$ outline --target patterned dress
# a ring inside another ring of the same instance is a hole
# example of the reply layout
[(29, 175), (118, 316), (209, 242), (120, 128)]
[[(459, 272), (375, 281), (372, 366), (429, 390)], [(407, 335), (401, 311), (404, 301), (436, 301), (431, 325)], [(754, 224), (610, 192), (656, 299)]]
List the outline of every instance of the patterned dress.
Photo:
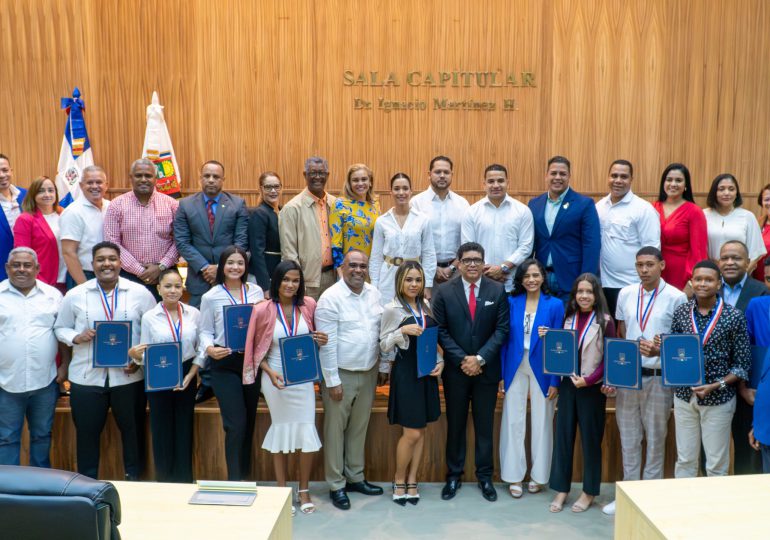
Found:
[(329, 223), (332, 235), (332, 254), (335, 268), (342, 264), (345, 254), (352, 249), (359, 249), (369, 256), (371, 251), (372, 237), (375, 222), (380, 213), (376, 203), (338, 198), (335, 203), (329, 219)]

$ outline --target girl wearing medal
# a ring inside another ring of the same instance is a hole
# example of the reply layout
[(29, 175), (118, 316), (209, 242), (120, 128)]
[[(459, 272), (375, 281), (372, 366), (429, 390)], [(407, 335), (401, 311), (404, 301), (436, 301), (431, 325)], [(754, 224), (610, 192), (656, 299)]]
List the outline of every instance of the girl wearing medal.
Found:
[[(601, 480), (602, 454), (601, 446), (604, 432), (606, 396), (601, 391), (603, 376), (603, 345), (605, 337), (615, 337), (615, 327), (599, 282), (594, 274), (584, 273), (577, 278), (573, 286), (565, 314), (563, 328), (576, 330), (577, 335), (579, 372), (561, 379), (557, 408), (555, 440), (550, 482), (550, 486), (557, 494), (549, 508), (551, 512), (561, 512), (570, 490), (571, 485), (576, 429), (580, 428), (583, 459), (583, 491), (570, 510), (576, 513), (585, 512), (599, 493)], [(545, 334), (545, 329), (538, 329), (541, 337)]]
[(225, 452), (228, 480), (238, 481), (250, 478), (251, 468), (252, 442), (256, 418), (256, 412), (259, 395), (259, 380), (254, 378), (248, 381), (243, 381), (244, 353), (226, 347), (223, 306), (237, 304), (254, 304), (264, 299), (263, 291), (257, 284), (247, 283), (247, 253), (237, 246), (229, 246), (222, 251), (217, 267), (216, 284), (202, 296), (200, 309), (201, 315), (200, 335), (201, 349), (206, 355), (211, 371), (211, 383), (219, 405), (225, 437)]
[(444, 368), (443, 358), (438, 357), (435, 368), (425, 377), (417, 378), (417, 340), (410, 338), (420, 336), (425, 328), (437, 325), (424, 296), (426, 280), (423, 269), (418, 262), (407, 261), (398, 267), (395, 277), (395, 298), (385, 306), (381, 324), (380, 347), (383, 352), (392, 356), (388, 410), (388, 417), (390, 424), (402, 425), (403, 431), (397, 446), (395, 479), (393, 485), (393, 501), (403, 507), (407, 502), (416, 505), (419, 501), (417, 474), (422, 457), (426, 424), (438, 419), (440, 415), (438, 380)]
[(195, 379), (204, 359), (198, 352), (200, 311), (180, 301), (184, 290), (181, 276), (174, 267), (160, 272), (158, 288), (162, 301), (142, 317), (140, 345), (130, 348), (129, 355), (137, 363), (142, 363), (144, 352), (149, 344), (176, 342), (181, 342), (183, 366), (183, 384), (177, 389), (146, 393), (150, 408), (150, 421), (154, 461), (157, 481), (166, 482), (191, 483), (193, 479), (192, 466), (193, 426), (195, 399), (195, 384), (189, 384)]
[(272, 453), (277, 486), (286, 486), (288, 474), (288, 454), (300, 451), (299, 464), (300, 474), (298, 495), (301, 513), (310, 514), (316, 510), (309, 493), (309, 482), (315, 453), (322, 447), (315, 425), (315, 407), (316, 401), (314, 384), (310, 382), (286, 386), (284, 380), (280, 344), (280, 339), (305, 334), (312, 334), (317, 345), (322, 346), (329, 340), (326, 334), (315, 330), (314, 314), (317, 302), (305, 294), (304, 276), (299, 265), (293, 261), (282, 261), (276, 267), (271, 279), (270, 290), (271, 301), (263, 302), (254, 307), (248, 330), (244, 368), (244, 380), (254, 378), (258, 365), (262, 373), (261, 389), (271, 415), (271, 424), (261, 447)]

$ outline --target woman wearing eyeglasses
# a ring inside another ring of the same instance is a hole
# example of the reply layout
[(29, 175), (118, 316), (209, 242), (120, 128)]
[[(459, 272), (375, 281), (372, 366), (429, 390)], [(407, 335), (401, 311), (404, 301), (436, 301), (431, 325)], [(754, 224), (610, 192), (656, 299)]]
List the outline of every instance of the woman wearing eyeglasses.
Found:
[(257, 283), (267, 296), (270, 288), (270, 278), (281, 259), (281, 248), (278, 224), (278, 217), (281, 207), (279, 206), (282, 188), (281, 180), (276, 173), (268, 171), (261, 174), (259, 178), (260, 195), (259, 205), (250, 213), (248, 227), (250, 256), (249, 265), (249, 272), (256, 277)]

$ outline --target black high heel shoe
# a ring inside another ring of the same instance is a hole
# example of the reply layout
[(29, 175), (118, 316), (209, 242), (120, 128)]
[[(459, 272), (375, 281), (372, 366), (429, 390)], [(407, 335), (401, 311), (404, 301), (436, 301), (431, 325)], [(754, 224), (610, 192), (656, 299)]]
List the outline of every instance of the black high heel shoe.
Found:
[[(411, 504), (416, 506), (418, 504), (420, 497), (419, 493), (410, 496), (407, 492), (406, 498), (407, 502)], [(407, 490), (411, 489), (418, 490), (418, 483), (407, 483), (406, 486)]]
[[(402, 483), (400, 484), (394, 482), (392, 485), (393, 490), (393, 494), (392, 496), (393, 502), (401, 506), (405, 506), (407, 501), (407, 496), (405, 492), (407, 485)], [(400, 495), (397, 495), (396, 492), (397, 489), (404, 490), (404, 494)]]

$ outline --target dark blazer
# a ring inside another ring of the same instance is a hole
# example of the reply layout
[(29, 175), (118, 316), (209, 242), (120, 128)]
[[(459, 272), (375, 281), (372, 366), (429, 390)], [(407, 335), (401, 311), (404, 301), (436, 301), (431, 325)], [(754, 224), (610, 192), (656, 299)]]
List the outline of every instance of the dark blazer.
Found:
[(248, 250), (247, 228), (248, 224), (248, 213), (244, 200), (239, 197), (223, 192), (216, 210), (213, 235), (210, 230), (204, 195), (200, 192), (181, 199), (174, 221), (174, 236), (179, 253), (188, 263), (186, 286), (191, 295), (201, 295), (209, 290), (210, 286), (200, 275), (201, 269), (208, 264), (217, 264), (222, 251), (231, 244)]
[(529, 201), (528, 205), (533, 214), (535, 231), (534, 246), (535, 256), (545, 267), (551, 254), (552, 264), (559, 287), (563, 291), (570, 291), (575, 280), (580, 274), (588, 272), (598, 275), (601, 238), (600, 223), (593, 199), (578, 193), (570, 188), (557, 213), (552, 232), (549, 233), (545, 221), (545, 211), (548, 194), (543, 194)]
[(509, 333), (509, 312), (507, 298), (503, 285), (485, 277), (481, 277), (475, 318), (472, 322), (464, 290), (464, 284), (461, 278), (454, 279), (438, 287), (432, 301), (434, 317), (439, 327), (439, 343), (444, 350), (445, 370), (455, 371), (463, 375), (460, 365), (466, 355), (481, 355), (486, 363), (479, 378), (483, 382), (496, 384), (501, 378), (501, 369), (499, 352)]
[[(5, 263), (7, 262), (10, 251), (13, 249), (14, 245), (13, 233), (4, 212), (0, 210), (0, 281), (7, 279), (7, 274), (5, 268)], [(17, 186), (19, 193), (17, 197), (17, 202), (20, 206), (28, 190)]]
[[(529, 363), (542, 392), (546, 396), (549, 386), (559, 387), (561, 377), (543, 374), (543, 362), (542, 343), (537, 330), (538, 326), (545, 326), (551, 328), (562, 328), (564, 317), (564, 304), (560, 299), (541, 293), (534, 319), (531, 324), (531, 333), (529, 347)], [(510, 309), (510, 324), (511, 328), (507, 341), (502, 348), (500, 355), (502, 367), (502, 378), (504, 382), (504, 389), (507, 391), (523, 359), (524, 347), (524, 331), (523, 324), (525, 315), (526, 293), (507, 298)]]
[(763, 283), (749, 276), (748, 277), (742, 289), (735, 306), (740, 311), (745, 312), (751, 299), (761, 296), (765, 296), (769, 294), (768, 290)]
[(281, 249), (278, 225), (278, 215), (269, 204), (262, 202), (259, 206), (253, 209), (250, 214), (248, 224), (248, 231), (250, 258), (249, 267), (250, 273), (254, 275), (260, 287), (265, 291), (269, 290), (271, 277), (276, 266), (281, 260)]

